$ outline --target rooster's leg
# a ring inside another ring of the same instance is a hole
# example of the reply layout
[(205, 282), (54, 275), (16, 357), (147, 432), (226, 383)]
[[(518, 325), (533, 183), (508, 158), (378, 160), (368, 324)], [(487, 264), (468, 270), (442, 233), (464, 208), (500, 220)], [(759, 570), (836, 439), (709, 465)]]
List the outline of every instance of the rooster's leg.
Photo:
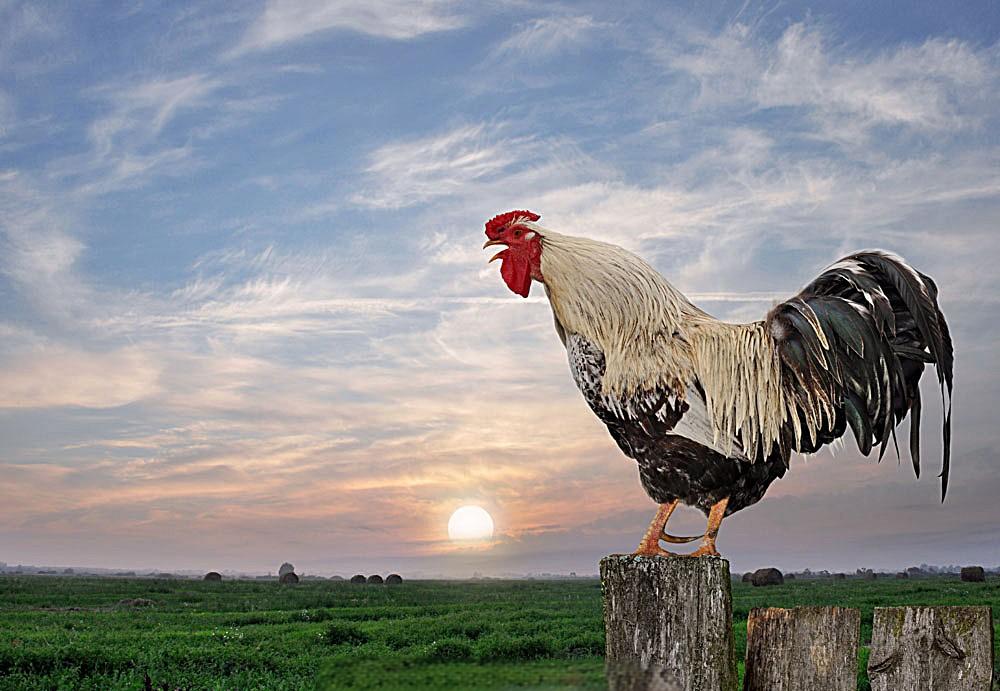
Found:
[(717, 537), (721, 523), (724, 518), (729, 499), (728, 497), (713, 505), (709, 513), (707, 527), (701, 546), (694, 552), (689, 555), (693, 557), (704, 556), (720, 556), (715, 545), (715, 538)]
[(654, 517), (634, 554), (645, 556), (673, 556), (673, 554), (659, 546), (659, 541), (664, 534), (664, 529), (666, 524), (677, 505), (679, 500), (668, 503), (660, 504)]

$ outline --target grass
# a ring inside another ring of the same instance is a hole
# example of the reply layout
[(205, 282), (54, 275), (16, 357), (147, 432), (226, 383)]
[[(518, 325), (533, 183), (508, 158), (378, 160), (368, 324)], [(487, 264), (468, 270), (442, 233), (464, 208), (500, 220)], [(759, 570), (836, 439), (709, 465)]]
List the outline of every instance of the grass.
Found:
[[(293, 587), (272, 582), (64, 578), (63, 577), (0, 577), (0, 689), (142, 689), (147, 682), (156, 689), (463, 688), (603, 688), (603, 631), (599, 583), (587, 580), (547, 581), (408, 582), (399, 586), (355, 585), (345, 582), (305, 581)], [(863, 645), (870, 639), (873, 608), (894, 605), (1000, 604), (1000, 581), (976, 584), (943, 578), (922, 580), (799, 580), (768, 589), (734, 583), (734, 628), (738, 661), (744, 656), (747, 616), (751, 608), (764, 606), (837, 605), (861, 608)], [(128, 599), (153, 601), (149, 604), (118, 605)], [(859, 667), (860, 689), (867, 684)], [(994, 619), (995, 639), (1000, 628)]]

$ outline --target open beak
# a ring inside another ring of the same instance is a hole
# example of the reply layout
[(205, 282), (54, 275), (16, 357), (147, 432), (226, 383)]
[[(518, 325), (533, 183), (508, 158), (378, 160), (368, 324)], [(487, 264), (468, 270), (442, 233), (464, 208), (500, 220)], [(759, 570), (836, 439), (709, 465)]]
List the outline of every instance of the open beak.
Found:
[[(491, 246), (500, 245), (507, 246), (507, 242), (497, 239), (492, 239), (485, 242), (483, 246), (483, 250)], [(502, 258), (502, 255), (508, 250), (504, 249), (497, 253), (490, 259), (488, 263), (491, 263), (496, 260)]]

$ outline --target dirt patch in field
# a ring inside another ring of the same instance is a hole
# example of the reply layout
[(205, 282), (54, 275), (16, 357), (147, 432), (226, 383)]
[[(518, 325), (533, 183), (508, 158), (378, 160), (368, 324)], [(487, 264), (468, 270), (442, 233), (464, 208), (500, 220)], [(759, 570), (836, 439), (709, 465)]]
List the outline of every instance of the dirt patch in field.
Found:
[(117, 604), (118, 607), (148, 607), (153, 606), (156, 604), (153, 600), (142, 598), (128, 598), (120, 600)]

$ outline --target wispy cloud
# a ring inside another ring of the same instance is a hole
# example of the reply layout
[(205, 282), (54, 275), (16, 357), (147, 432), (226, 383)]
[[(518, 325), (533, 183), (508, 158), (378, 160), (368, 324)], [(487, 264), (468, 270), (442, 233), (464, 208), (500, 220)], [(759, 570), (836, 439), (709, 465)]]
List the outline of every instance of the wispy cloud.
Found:
[(356, 195), (355, 202), (367, 206), (395, 208), (409, 206), (444, 196), (450, 196), (470, 185), (492, 178), (515, 165), (523, 165), (537, 154), (539, 144), (530, 137), (506, 137), (502, 135), (503, 127), (491, 127), (481, 124), (462, 126), (440, 135), (385, 145), (372, 154), (366, 171), (375, 184), (373, 190)]
[(76, 194), (84, 197), (105, 194), (116, 190), (140, 187), (156, 176), (176, 176), (189, 172), (199, 164), (191, 136), (192, 126), (184, 136), (164, 137), (164, 132), (177, 117), (187, 112), (208, 111), (216, 115), (226, 99), (213, 98), (225, 84), (217, 78), (197, 73), (176, 77), (144, 79), (126, 83), (105, 84), (90, 91), (90, 96), (109, 108), (87, 125), (87, 138), (90, 144), (90, 151), (62, 158), (50, 165), (50, 175), (76, 182)]
[(15, 112), (12, 98), (0, 89), (0, 143), (7, 137), (15, 122)]
[(0, 371), (0, 408), (43, 408), (69, 406), (88, 408), (109, 408), (123, 405), (142, 399), (155, 391), (158, 375), (157, 367), (145, 353), (135, 347), (104, 353), (92, 353), (60, 347), (35, 349), (31, 352), (17, 355), (8, 360)]
[[(35, 3), (11, 1), (0, 4), (0, 71), (14, 78), (30, 79), (52, 69), (67, 59), (66, 54), (50, 49), (63, 31), (62, 17), (51, 8), (45, 8)], [(10, 148), (12, 138), (21, 124), (18, 114), (18, 100), (11, 85), (5, 84), (0, 87), (0, 151)]]
[(257, 95), (247, 88), (245, 75), (223, 74), (221, 70), (176, 75), (142, 76), (100, 84), (84, 92), (90, 104), (98, 104), (99, 113), (86, 124), (86, 135), (89, 147), (86, 151), (61, 157), (48, 165), (48, 176), (74, 184), (74, 193), (81, 198), (98, 196), (121, 190), (142, 187), (157, 177), (177, 177), (193, 172), (207, 163), (199, 154), (206, 142), (228, 131), (251, 123), (255, 117), (273, 108), (281, 99), (280, 95)]
[(490, 50), (490, 59), (517, 61), (544, 58), (568, 51), (580, 48), (592, 40), (600, 40), (599, 32), (607, 26), (590, 16), (554, 15), (532, 20), (521, 26)]
[(833, 47), (821, 28), (799, 22), (788, 27), (774, 43), (763, 38), (748, 26), (736, 23), (720, 34), (695, 35), (692, 46), (660, 47), (659, 54), (671, 68), (685, 72), (699, 82), (701, 107), (748, 103), (760, 109), (806, 108), (820, 127), (817, 133), (842, 143), (857, 142), (878, 126), (893, 126), (931, 132), (951, 131), (979, 125), (991, 99), (985, 94), (996, 87), (996, 68), (988, 54), (960, 41), (933, 38), (919, 44), (893, 47), (866, 56)]
[(0, 171), (0, 273), (7, 276), (35, 308), (50, 317), (65, 317), (78, 309), (81, 303), (88, 299), (88, 291), (76, 274), (75, 267), (85, 245), (69, 231), (70, 215), (30, 176), (15, 170)]
[(167, 124), (181, 112), (205, 107), (208, 103), (208, 97), (222, 86), (222, 81), (203, 74), (191, 74), (174, 78), (156, 79), (125, 85), (105, 86), (94, 92), (113, 106), (111, 112), (93, 121), (88, 129), (88, 136), (99, 154), (106, 155), (114, 149), (118, 139), (130, 137), (145, 141), (160, 133)]
[(429, 33), (453, 30), (466, 25), (467, 19), (460, 11), (460, 5), (452, 0), (340, 0), (331, 3), (320, 0), (268, 0), (263, 12), (250, 26), (235, 50), (235, 54), (274, 48), (328, 31), (339, 29), (395, 40), (411, 39)]
[(22, 77), (37, 76), (67, 62), (67, 52), (54, 49), (54, 42), (63, 36), (66, 26), (63, 14), (53, 7), (46, 7), (37, 3), (12, 0), (0, 6), (0, 67), (6, 72)]

